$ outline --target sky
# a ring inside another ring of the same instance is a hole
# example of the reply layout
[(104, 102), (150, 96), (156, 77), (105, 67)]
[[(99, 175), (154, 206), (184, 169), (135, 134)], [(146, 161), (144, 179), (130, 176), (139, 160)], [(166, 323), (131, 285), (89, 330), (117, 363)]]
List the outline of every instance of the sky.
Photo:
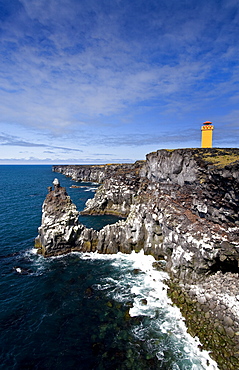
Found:
[(214, 124), (213, 143), (214, 147), (239, 147), (239, 0), (0, 0), (0, 164), (72, 164), (123, 163), (143, 159), (147, 153), (165, 148), (172, 149), (176, 148), (201, 147), (201, 124), (209, 120)]

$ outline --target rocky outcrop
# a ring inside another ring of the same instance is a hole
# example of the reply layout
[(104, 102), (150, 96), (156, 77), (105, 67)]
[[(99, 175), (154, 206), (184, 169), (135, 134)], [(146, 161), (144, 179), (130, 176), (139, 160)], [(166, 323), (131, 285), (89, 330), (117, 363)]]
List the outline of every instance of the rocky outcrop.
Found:
[(88, 229), (78, 223), (78, 219), (79, 213), (66, 192), (65, 188), (60, 186), (58, 179), (55, 179), (53, 183), (55, 188), (48, 187), (49, 192), (47, 195), (42, 207), (42, 220), (41, 225), (38, 229), (38, 235), (35, 241), (35, 246), (38, 250), (38, 253), (43, 255), (46, 257), (64, 254), (76, 250), (80, 250), (85, 251), (90, 250), (94, 251), (94, 244), (97, 237), (97, 232), (92, 229)]
[(54, 185), (54, 191), (51, 186), (48, 188), (49, 192), (47, 195), (42, 207), (42, 223), (38, 230), (39, 234), (35, 241), (36, 246), (43, 255), (48, 255), (59, 254), (64, 251), (67, 251), (70, 247), (74, 240), (74, 229), (78, 222), (78, 217), (79, 213), (76, 208), (76, 206), (72, 203), (70, 198), (67, 194), (65, 188), (60, 186), (59, 180), (55, 179), (53, 183)]
[(83, 214), (111, 214), (126, 217), (129, 213), (131, 204), (133, 203), (133, 197), (139, 188), (140, 182), (140, 178), (139, 173), (145, 161), (138, 161), (133, 164), (113, 164), (88, 166), (53, 166), (53, 171), (58, 172), (70, 177), (76, 181), (94, 182), (103, 183), (98, 189), (94, 198), (87, 201), (85, 210), (80, 213)]
[(134, 198), (140, 187), (141, 182), (140, 171), (145, 161), (139, 161), (133, 164), (121, 167), (118, 171), (113, 170), (112, 176), (107, 175), (105, 179), (103, 184), (99, 187), (93, 199), (89, 199), (86, 203), (85, 210), (80, 213), (82, 214), (111, 214), (120, 216), (125, 217), (130, 213), (130, 207), (134, 202)]
[[(134, 164), (95, 166), (55, 166), (53, 170), (69, 176), (78, 181), (96, 181), (102, 183), (93, 199), (87, 201), (83, 214), (116, 214), (127, 218), (97, 231), (89, 229), (77, 223), (76, 209), (62, 189), (62, 207), (59, 206), (58, 197), (59, 187), (48, 194), (43, 207), (43, 219), (36, 245), (40, 247), (39, 251), (45, 256), (69, 252), (73, 250), (86, 251), (97, 251), (101, 253), (115, 253), (119, 251), (126, 253), (143, 249), (145, 253), (152, 254), (169, 273), (174, 283), (171, 293), (179, 292), (175, 295), (171, 294), (174, 301), (186, 307), (185, 316), (190, 322), (192, 315), (192, 306), (196, 314), (200, 313), (198, 321), (202, 320), (211, 331), (216, 330), (218, 335), (213, 337), (212, 349), (217, 352), (223, 340), (224, 347), (230, 348), (231, 360), (226, 359), (226, 352), (222, 354), (221, 368), (232, 369), (239, 364), (239, 328), (238, 299), (239, 285), (238, 281), (239, 261), (239, 149), (180, 149), (176, 150), (161, 150), (148, 154), (145, 161), (141, 161)], [(204, 342), (212, 343), (205, 332)]]
[(82, 214), (114, 214), (125, 217), (127, 220), (105, 227), (99, 234), (96, 249), (104, 253), (109, 250), (113, 253), (123, 249), (129, 251), (142, 249), (158, 258), (165, 258), (168, 271), (181, 279), (189, 276), (196, 279), (198, 274), (220, 271), (237, 271), (239, 258), (238, 244), (239, 238), (239, 219), (238, 210), (239, 188), (239, 157), (239, 149), (179, 149), (174, 151), (162, 150), (148, 154), (145, 161), (140, 161), (130, 165), (83, 166), (55, 166), (53, 170), (60, 172), (79, 180), (90, 181), (100, 179), (104, 182), (98, 189), (94, 198), (87, 201), (86, 206)]
[(211, 352), (210, 356), (216, 360), (219, 368), (225, 370), (229, 369), (234, 370), (239, 368), (239, 342), (238, 338), (239, 334), (239, 322), (238, 318), (239, 306), (238, 287), (239, 289), (238, 278), (238, 274), (218, 272), (207, 276), (201, 276), (198, 281), (193, 284), (190, 280), (184, 283), (175, 281), (176, 279), (168, 280), (169, 289), (168, 293), (174, 303), (179, 306), (182, 313), (186, 320), (188, 331), (192, 336), (197, 336), (204, 345), (204, 347)]

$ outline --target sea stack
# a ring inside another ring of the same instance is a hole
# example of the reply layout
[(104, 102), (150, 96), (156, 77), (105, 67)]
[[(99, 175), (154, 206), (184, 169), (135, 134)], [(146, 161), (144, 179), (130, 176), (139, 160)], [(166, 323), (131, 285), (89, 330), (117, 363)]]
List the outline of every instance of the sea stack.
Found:
[(68, 251), (69, 246), (74, 246), (75, 228), (78, 224), (78, 217), (79, 213), (76, 208), (75, 204), (73, 204), (70, 198), (67, 194), (65, 188), (60, 186), (59, 180), (56, 177), (53, 182), (54, 188), (48, 187), (48, 193), (42, 207), (42, 220), (41, 225), (38, 229), (38, 236), (35, 240), (35, 245), (38, 250), (38, 252), (44, 255), (61, 254)]

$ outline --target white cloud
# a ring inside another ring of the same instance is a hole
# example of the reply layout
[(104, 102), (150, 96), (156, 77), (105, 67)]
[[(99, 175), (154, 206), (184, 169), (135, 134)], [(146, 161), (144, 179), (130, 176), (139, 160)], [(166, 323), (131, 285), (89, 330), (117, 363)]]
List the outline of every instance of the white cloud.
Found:
[(1, 134), (0, 132), (0, 145), (4, 146), (32, 148), (49, 148), (57, 150), (60, 150), (64, 152), (82, 152), (82, 150), (73, 148), (69, 148), (65, 147), (51, 145), (42, 143), (30, 142), (16, 136), (11, 135), (7, 135), (3, 133)]
[[(237, 125), (236, 107), (238, 103), (238, 48), (239, 14), (237, 5), (232, 1), (213, 2), (201, 1), (130, 1), (99, 2), (95, 0), (82, 1), (68, 0), (20, 0), (18, 9), (12, 8), (8, 16), (2, 20), (2, 41), (0, 45), (4, 57), (0, 60), (0, 122), (20, 129), (24, 127), (32, 130), (32, 135), (45, 134), (57, 141), (55, 148), (63, 146), (61, 141), (70, 136), (77, 138), (77, 145), (118, 145), (141, 146), (158, 142), (160, 136), (158, 129), (167, 122), (167, 129), (163, 135), (164, 140), (169, 143), (174, 139), (175, 122), (178, 122), (180, 140), (186, 144), (192, 139), (185, 136), (181, 128), (182, 122), (186, 125), (207, 120), (218, 120), (219, 128), (224, 119), (231, 123), (228, 137), (232, 132), (232, 124)], [(129, 130), (128, 126), (140, 128), (145, 141)], [(28, 139), (29, 143), (38, 143), (33, 137)], [(68, 141), (67, 147), (74, 145), (74, 141)]]

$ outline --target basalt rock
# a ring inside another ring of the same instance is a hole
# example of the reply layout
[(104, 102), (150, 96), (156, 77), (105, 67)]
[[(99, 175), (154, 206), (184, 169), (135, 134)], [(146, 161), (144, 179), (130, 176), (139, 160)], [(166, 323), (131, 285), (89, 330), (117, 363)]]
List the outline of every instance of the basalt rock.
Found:
[(65, 188), (60, 186), (58, 179), (55, 179), (53, 183), (54, 185), (54, 190), (50, 187), (48, 188), (49, 192), (47, 195), (42, 207), (42, 223), (38, 230), (38, 236), (35, 241), (35, 245), (38, 249), (38, 252), (46, 256), (48, 256), (65, 253), (74, 245), (76, 239), (76, 235), (75, 233), (78, 222), (78, 217), (79, 213), (66, 192)]
[(53, 166), (53, 171), (56, 172), (61, 173), (71, 178), (76, 181), (85, 181), (101, 183), (105, 180), (119, 175), (129, 179), (129, 180), (133, 178), (137, 173), (140, 166), (144, 161), (138, 161), (133, 164), (116, 164), (94, 165), (63, 165)]
[(170, 295), (172, 299), (181, 309), (187, 321), (190, 332), (198, 336), (207, 349), (211, 350), (221, 369), (239, 369), (239, 181), (239, 149), (179, 149), (177, 150), (161, 150), (148, 154), (145, 161), (139, 161), (133, 164), (94, 166), (54, 166), (53, 170), (71, 177), (77, 181), (95, 181), (101, 183), (93, 199), (87, 201), (83, 214), (116, 214), (127, 218), (112, 225), (108, 225), (99, 231), (89, 229), (78, 223), (78, 213), (63, 188), (56, 184), (54, 190), (50, 190), (43, 205), (43, 217), (36, 245), (44, 256), (62, 254), (73, 250), (86, 251), (96, 251), (100, 253), (115, 253), (119, 251), (126, 253), (143, 249), (145, 253), (153, 255), (158, 261), (157, 268), (168, 272), (171, 276)]
[(177, 150), (161, 150), (148, 154), (145, 161), (139, 161), (133, 164), (86, 166), (54, 166), (53, 170), (64, 174), (80, 181), (96, 181), (103, 182), (97, 191), (94, 198), (87, 201), (82, 214), (114, 214), (125, 217), (126, 220), (106, 227), (97, 234), (97, 240), (94, 244), (96, 250), (102, 253), (122, 251), (127, 252), (143, 249), (147, 253), (154, 255), (156, 259), (162, 258), (166, 260), (166, 269), (172, 274), (182, 279), (190, 278), (197, 279), (200, 274), (211, 273), (219, 270), (225, 272), (237, 272), (239, 257), (239, 216), (238, 212), (239, 190), (239, 149), (179, 149)]

